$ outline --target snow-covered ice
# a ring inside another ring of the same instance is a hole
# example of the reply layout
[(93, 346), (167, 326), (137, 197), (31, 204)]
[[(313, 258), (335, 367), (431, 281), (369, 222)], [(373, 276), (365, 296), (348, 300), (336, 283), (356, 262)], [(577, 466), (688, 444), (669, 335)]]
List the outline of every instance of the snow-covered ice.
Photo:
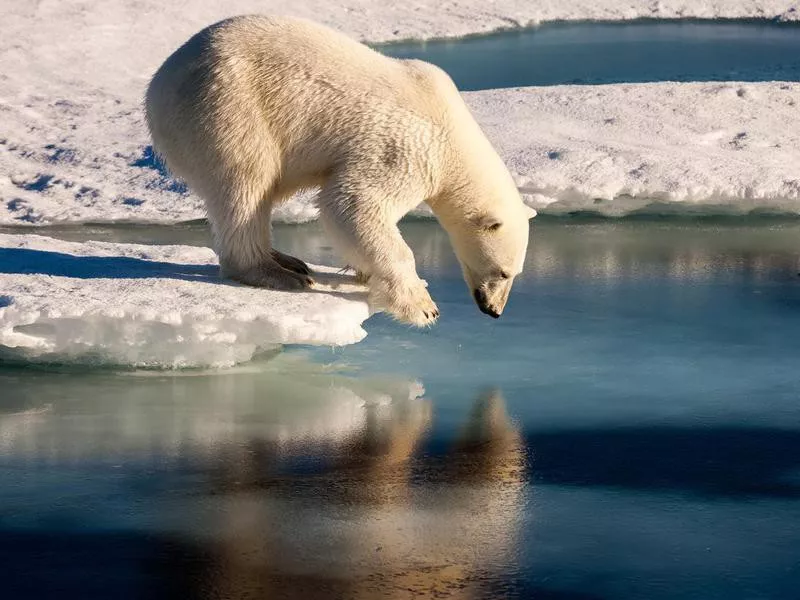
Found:
[(682, 212), (692, 211), (745, 213), (755, 210), (800, 214), (800, 83), (665, 83), (598, 86), (563, 86), (485, 91), (466, 94), (470, 106), (510, 168), (528, 204), (545, 214), (587, 209), (609, 215), (623, 215), (641, 209)]
[[(56, 3), (19, 3), (4, 10), (0, 43), (0, 224), (43, 224), (68, 221), (108, 221), (167, 222), (202, 218), (202, 202), (164, 172), (152, 152), (142, 118), (141, 98), (149, 77), (170, 52), (198, 29), (225, 16), (251, 12), (294, 14), (309, 17), (368, 41), (454, 36), (556, 20), (658, 18), (764, 18), (788, 21), (800, 19), (800, 3), (782, 0), (731, 0), (724, 2), (581, 0), (546, 2), (460, 0), (443, 4), (418, 0), (398, 4), (363, 0), (307, 0), (289, 5), (272, 0), (236, 0), (225, 3), (203, 1), (175, 3), (111, 0), (99, 4), (75, 0)], [(547, 213), (631, 193), (661, 200), (687, 200), (696, 205), (725, 203), (798, 212), (796, 132), (800, 130), (800, 87), (774, 83), (721, 86), (674, 84), (486, 91), (466, 95), (482, 123), (533, 204)], [(276, 215), (276, 220), (303, 221), (316, 216), (310, 196), (285, 206)], [(615, 201), (613, 206), (592, 206), (614, 214), (626, 212), (627, 201)], [(514, 119), (500, 117), (509, 109)]]
[[(471, 108), (513, 173), (528, 202), (544, 214), (587, 209), (619, 216), (652, 204), (678, 202), (672, 210), (685, 210), (688, 205), (714, 211), (746, 212), (761, 209), (800, 214), (800, 84), (775, 82), (737, 84), (669, 83), (598, 86), (563, 86), (475, 92), (464, 94)], [(21, 150), (8, 140), (0, 140), (3, 152), (0, 169), (10, 163), (11, 177), (0, 181), (4, 203), (0, 223), (35, 224), (64, 221), (180, 221), (203, 217), (201, 201), (165, 176), (147, 147), (147, 138), (137, 115), (129, 115), (119, 122), (133, 132), (123, 142), (110, 140), (101, 123), (89, 129), (84, 140), (78, 132), (61, 138), (63, 146), (41, 145), (38, 151)], [(313, 195), (309, 194), (280, 208), (277, 220), (300, 221), (314, 218)], [(111, 150), (120, 143), (131, 143), (128, 154)], [(42, 140), (57, 139), (62, 133), (54, 130)], [(52, 111), (66, 110), (66, 106), (50, 105)], [(107, 150), (98, 155), (88, 149)]]
[[(511, 170), (528, 203), (544, 214), (587, 209), (611, 215), (622, 215), (657, 203), (660, 211), (748, 212), (755, 209), (800, 214), (800, 83), (770, 82), (766, 83), (665, 83), (506, 89), (465, 93), (467, 103)], [(42, 224), (67, 221), (179, 221), (203, 218), (202, 202), (164, 174), (149, 149), (139, 110), (112, 118), (115, 134), (100, 116), (83, 118), (104, 108), (44, 102), (42, 113), (73, 112), (81, 124), (65, 134), (62, 123), (54, 116), (39, 129), (28, 133), (23, 117), (6, 122), (19, 125), (18, 135), (26, 139), (25, 145), (0, 139), (0, 172), (12, 173), (11, 177), (0, 177), (0, 224)], [(298, 222), (316, 217), (312, 193), (280, 207), (275, 220)]]
[(352, 276), (337, 274), (333, 268), (311, 267), (317, 272), (318, 290), (300, 293), (271, 291), (239, 285), (219, 278), (216, 259), (211, 249), (181, 246), (153, 246), (99, 242), (73, 243), (36, 235), (0, 235), (0, 356), (5, 359), (40, 361), (84, 361), (140, 366), (178, 367), (211, 365), (226, 366), (249, 360), (258, 353), (283, 344), (343, 345), (357, 342), (366, 335), (360, 324), (370, 315), (363, 286), (356, 284)]

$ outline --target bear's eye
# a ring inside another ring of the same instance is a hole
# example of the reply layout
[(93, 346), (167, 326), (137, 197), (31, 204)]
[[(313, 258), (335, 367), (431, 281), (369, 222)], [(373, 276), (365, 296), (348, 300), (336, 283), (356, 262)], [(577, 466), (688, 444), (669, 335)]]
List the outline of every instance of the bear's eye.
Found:
[(496, 231), (502, 226), (502, 222), (495, 222), (485, 228), (489, 231)]
[(501, 271), (500, 274), (500, 278), (503, 279), (509, 279), (510, 277), (509, 273), (505, 271)]

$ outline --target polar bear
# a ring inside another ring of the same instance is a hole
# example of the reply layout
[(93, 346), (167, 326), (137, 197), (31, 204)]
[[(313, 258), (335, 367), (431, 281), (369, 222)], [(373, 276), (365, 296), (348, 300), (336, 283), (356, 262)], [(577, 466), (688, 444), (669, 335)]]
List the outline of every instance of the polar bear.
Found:
[(440, 69), (423, 61), (391, 59), (333, 30), (305, 19), (242, 15), (219, 22), (197, 33), (167, 59), (151, 80), (146, 95), (146, 117), (155, 148), (169, 169), (204, 199), (223, 276), (251, 285), (284, 290), (299, 290), (314, 286), (306, 263), (271, 248), (270, 217), (273, 206), (305, 188), (317, 187), (320, 218), (337, 251), (369, 283), (369, 305), (417, 327), (433, 324), (440, 312), (417, 274), (413, 254), (399, 233), (397, 221), (424, 200), (448, 234), (474, 299), (482, 312), (498, 318), (506, 303), (514, 277), (521, 272), (528, 242), (528, 219), (536, 213), (525, 207), (509, 172), (472, 117), (451, 79)]

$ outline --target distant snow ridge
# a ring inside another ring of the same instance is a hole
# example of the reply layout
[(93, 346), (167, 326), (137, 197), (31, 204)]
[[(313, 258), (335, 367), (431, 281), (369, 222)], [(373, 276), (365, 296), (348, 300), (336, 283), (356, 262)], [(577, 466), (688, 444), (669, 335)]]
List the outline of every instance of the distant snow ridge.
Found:
[[(753, 212), (800, 213), (800, 84), (787, 82), (760, 83), (667, 83), (538, 87), (481, 91), (464, 94), (469, 106), (513, 174), (526, 202), (544, 215), (589, 210), (612, 217), (643, 211), (663, 213), (745, 213)], [(31, 99), (41, 123), (28, 125), (29, 116), (10, 113), (13, 137), (0, 139), (0, 224), (34, 224), (99, 221), (176, 222), (204, 217), (202, 200), (171, 177), (153, 155), (139, 113), (109, 114), (110, 121), (116, 118), (113, 136), (101, 123), (84, 124), (64, 135), (63, 112), (85, 114), (72, 105)], [(276, 221), (297, 223), (317, 218), (313, 190), (279, 206), (273, 214)], [(101, 102), (90, 113), (100, 120), (107, 105)], [(431, 216), (424, 208), (416, 214)]]
[(590, 211), (609, 216), (622, 216), (638, 212), (696, 214), (720, 214), (777, 213), (800, 214), (800, 83), (771, 82), (767, 83), (663, 83), (504, 89), (464, 94), (472, 110), (512, 172), (526, 202), (542, 214), (561, 214), (577, 211)]
[(179, 246), (151, 246), (97, 242), (71, 243), (35, 235), (0, 235), (0, 358), (23, 361), (80, 362), (156, 367), (228, 366), (249, 360), (258, 353), (283, 344), (343, 345), (357, 342), (366, 335), (360, 324), (369, 317), (365, 288), (355, 283), (352, 276), (338, 274), (330, 267), (314, 267), (319, 284), (317, 290), (302, 293), (280, 292), (247, 287), (219, 279), (215, 257), (211, 249)]

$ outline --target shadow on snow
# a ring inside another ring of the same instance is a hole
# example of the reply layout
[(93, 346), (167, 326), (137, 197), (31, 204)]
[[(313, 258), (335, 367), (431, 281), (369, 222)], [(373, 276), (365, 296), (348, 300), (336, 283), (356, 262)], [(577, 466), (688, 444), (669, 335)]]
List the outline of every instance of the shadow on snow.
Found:
[(37, 274), (86, 279), (107, 278), (114, 279), (166, 278), (188, 281), (224, 282), (219, 275), (218, 265), (198, 265), (162, 262), (129, 257), (118, 257), (77, 256), (58, 252), (17, 248), (0, 248), (0, 274)]

